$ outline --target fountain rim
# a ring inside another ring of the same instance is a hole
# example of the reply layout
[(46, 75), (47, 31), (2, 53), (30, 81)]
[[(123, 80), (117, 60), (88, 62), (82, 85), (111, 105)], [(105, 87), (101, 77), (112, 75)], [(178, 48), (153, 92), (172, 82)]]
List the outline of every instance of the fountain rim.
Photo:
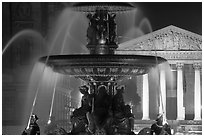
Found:
[(49, 57), (48, 62), (50, 62), (52, 60), (91, 60), (89, 59), (94, 60), (98, 60), (102, 59), (103, 61), (103, 59), (107, 61), (110, 60), (120, 61), (124, 59), (125, 60), (133, 60), (137, 59), (146, 60), (151, 59), (156, 61), (156, 60), (160, 61), (157, 63), (159, 64), (163, 62), (164, 62), (168, 61), (166, 59), (159, 56), (144, 55), (140, 55), (124, 54), (101, 54), (103, 55), (97, 54), (67, 54), (63, 55), (56, 55), (44, 56), (39, 59), (40, 62), (44, 62), (45, 61), (47, 57)]
[(134, 8), (135, 10), (135, 6), (132, 3), (128, 2), (77, 2), (72, 5), (72, 9), (75, 11), (86, 13), (94, 12), (98, 9), (107, 10), (108, 12), (121, 13), (119, 12), (132, 11)]
[(95, 54), (71, 54), (69, 55), (51, 55), (48, 59), (48, 56), (41, 57), (39, 60), (39, 62), (43, 63), (47, 66), (54, 67), (65, 66), (69, 66), (73, 68), (81, 67), (85, 66), (84, 67), (88, 66), (93, 68), (96, 67), (104, 67), (102, 68), (109, 67), (143, 67), (145, 66), (154, 67), (164, 62), (167, 62), (167, 60), (163, 58), (158, 56), (140, 55), (128, 55), (118, 54), (120, 55), (112, 54), (101, 55)]
[[(150, 71), (151, 68), (153, 68), (159, 64), (167, 61), (167, 60), (161, 57), (156, 56), (136, 55), (121, 55), (123, 54), (116, 55), (108, 54), (104, 55), (92, 54), (73, 54), (71, 55), (51, 55), (47, 61), (46, 63), (46, 60), (48, 56), (41, 57), (38, 62), (44, 63), (47, 67), (51, 67), (53, 71), (59, 73), (67, 75), (71, 75), (75, 77), (79, 78), (85, 81), (111, 81), (111, 79), (116, 80), (122, 79), (123, 77), (128, 76), (136, 76), (146, 74)], [(100, 79), (102, 78), (103, 80)]]

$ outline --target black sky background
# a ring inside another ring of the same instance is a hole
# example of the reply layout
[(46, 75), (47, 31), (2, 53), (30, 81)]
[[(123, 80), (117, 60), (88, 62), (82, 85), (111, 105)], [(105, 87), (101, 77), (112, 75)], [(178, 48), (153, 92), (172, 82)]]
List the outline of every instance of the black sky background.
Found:
[(160, 29), (161, 29), (170, 25), (173, 25), (186, 30), (202, 35), (202, 2), (140, 2), (138, 3), (134, 3), (134, 4), (144, 15), (144, 16), (148, 18), (151, 24), (153, 31)]

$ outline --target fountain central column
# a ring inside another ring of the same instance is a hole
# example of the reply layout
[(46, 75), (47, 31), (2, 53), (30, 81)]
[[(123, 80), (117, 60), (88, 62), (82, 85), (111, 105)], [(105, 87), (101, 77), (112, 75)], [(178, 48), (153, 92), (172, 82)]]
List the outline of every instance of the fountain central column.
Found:
[(114, 54), (115, 49), (119, 47), (118, 46), (116, 42), (116, 25), (115, 20), (116, 14), (114, 13), (110, 13), (106, 10), (102, 8), (100, 9), (101, 8), (95, 10), (97, 11), (94, 14), (90, 13), (86, 17), (90, 20), (88, 29), (87, 30), (87, 34), (88, 42), (87, 47), (90, 51), (90, 54), (110, 54)]

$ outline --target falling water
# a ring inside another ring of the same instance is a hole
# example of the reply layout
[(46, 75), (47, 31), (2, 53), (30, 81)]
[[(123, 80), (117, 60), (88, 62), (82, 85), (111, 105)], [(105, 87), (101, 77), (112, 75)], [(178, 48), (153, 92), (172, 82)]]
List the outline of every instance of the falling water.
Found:
[(144, 32), (142, 33), (147, 34), (151, 32), (152, 32), (152, 27), (150, 21), (149, 22), (148, 18), (144, 17), (141, 21), (139, 25), (139, 28)]
[(53, 110), (53, 106), (54, 102), (56, 89), (57, 85), (58, 75), (57, 73), (53, 74), (55, 75), (54, 80), (54, 85), (52, 99), (50, 109), (49, 117), (48, 124), (52, 123), (51, 122), (51, 118)]
[[(63, 54), (72, 54), (81, 53), (83, 46), (87, 45), (86, 44), (86, 30), (88, 26), (88, 21), (85, 16), (81, 13), (76, 12), (72, 11), (68, 8), (64, 9), (58, 18), (57, 21), (53, 26), (54, 29), (49, 32), (48, 33), (48, 45), (52, 45), (51, 48), (53, 45), (53, 49), (51, 53), (52, 54), (57, 54), (57, 55), (61, 54), (62, 49), (63, 50)], [(56, 32), (58, 32), (58, 35), (56, 35)]]
[[(122, 42), (123, 43), (130, 40), (134, 39), (149, 33), (152, 32), (152, 29), (150, 21), (145, 17), (138, 17), (141, 16), (141, 11), (140, 13), (139, 9), (137, 9), (130, 12), (129, 13), (124, 15), (124, 21), (117, 26), (120, 26), (118, 29), (119, 29), (118, 31), (119, 41), (120, 45), (118, 46), (123, 46)], [(135, 22), (137, 21), (138, 23)], [(120, 25), (123, 25), (121, 26)], [(127, 27), (124, 27), (125, 26)]]
[[(35, 95), (31, 96), (34, 98), (33, 105), (31, 108), (31, 115), (34, 112), (38, 114), (41, 120), (42, 119), (47, 119), (49, 114), (45, 113), (50, 111), (50, 116), (51, 118), (54, 101), (54, 98), (50, 97), (52, 96), (54, 97), (53, 91), (51, 87), (53, 87), (53, 82), (56, 78), (52, 78), (48, 76), (53, 76), (54, 73), (49, 69), (45, 67), (49, 58), (50, 54), (67, 54), (71, 53), (76, 52), (80, 53), (83, 49), (81, 49), (78, 45), (83, 45), (81, 44), (85, 45), (85, 40), (84, 36), (86, 33), (86, 29), (88, 25), (87, 19), (85, 19), (85, 17), (78, 13), (70, 11), (69, 9), (66, 9), (62, 11), (62, 12), (54, 25), (55, 25), (54, 29), (49, 32), (48, 40), (47, 42), (49, 47), (48, 51), (48, 55), (46, 61), (44, 65), (37, 63), (33, 70), (31, 77), (30, 76), (31, 81), (35, 81), (33, 85), (33, 82), (30, 83), (30, 88), (28, 95), (29, 96), (33, 94), (35, 91)], [(52, 101), (53, 102), (51, 106), (47, 103)], [(74, 49), (71, 47), (76, 47), (75, 44), (79, 47)], [(45, 87), (50, 90), (45, 91)], [(82, 42), (79, 44), (78, 39)], [(31, 104), (30, 101), (28, 101), (28, 104)], [(44, 98), (48, 98), (46, 100), (42, 99)], [(82, 28), (81, 28), (77, 26), (82, 26)], [(36, 75), (40, 75), (37, 78)], [(46, 108), (47, 111), (44, 109), (41, 108)], [(30, 110), (30, 109), (25, 109), (27, 110), (25, 111)], [(41, 105), (39, 107), (39, 104), (43, 104)], [(40, 122), (44, 122), (46, 121), (42, 121)], [(47, 82), (47, 87), (46, 85)], [(41, 107), (44, 106), (46, 107)]]
[[(59, 36), (64, 27), (66, 27), (67, 23), (67, 22), (64, 23), (63, 21), (63, 25), (62, 23), (57, 31), (58, 32), (54, 34), (57, 34), (54, 36), (54, 40), (52, 42), (51, 46), (49, 50), (49, 52), (44, 65), (42, 73), (39, 74), (42, 74), (40, 78), (39, 77), (39, 81), (37, 85), (35, 86), (37, 87), (36, 92), (33, 103), (31, 110), (30, 116), (32, 114), (35, 106), (36, 100), (36, 99), (38, 96), (39, 90), (43, 84), (43, 76), (45, 72), (46, 74), (46, 66), (48, 59), (49, 61), (49, 56), (50, 56), (56, 43)], [(63, 17), (64, 19), (64, 13), (63, 13), (60, 19), (59, 18), (59, 22)], [(28, 120), (28, 124), (29, 126), (29, 122)]]
[[(33, 113), (38, 114), (38, 115), (40, 118), (39, 122), (44, 122), (43, 120), (49, 119), (48, 118), (49, 106), (51, 101), (52, 93), (52, 92), (54, 88), (54, 83), (55, 79), (54, 74), (51, 68), (48, 67), (44, 68), (45, 65), (41, 63), (37, 63), (34, 68), (32, 73), (31, 76), (29, 87), (27, 95), (28, 98), (27, 103), (26, 113), (28, 114), (28, 110), (31, 114)], [(42, 84), (40, 84), (44, 86), (39, 86), (39, 85), (39, 79)], [(31, 107), (30, 104), (32, 104), (31, 101), (33, 101), (33, 104)], [(28, 115), (27, 116), (24, 118), (28, 118)], [(37, 92), (36, 90), (37, 87)], [(34, 97), (34, 101), (33, 99)]]
[(74, 41), (78, 41), (80, 43), (78, 43), (80, 46), (81, 47), (85, 45), (86, 44), (79, 41), (81, 40), (78, 40), (72, 36), (71, 32), (70, 34), (71, 27), (73, 27), (73, 23), (76, 23), (76, 19), (79, 19), (79, 15), (81, 14), (77, 14), (76, 17), (75, 15), (67, 26), (64, 37), (63, 38), (62, 48), (61, 49), (60, 54), (64, 54), (63, 53), (65, 50), (65, 46), (68, 46), (67, 43), (74, 40)]
[(8, 42), (4, 48), (2, 52), (2, 54), (3, 56), (6, 51), (14, 41), (20, 38), (24, 38), (28, 36), (31, 36), (35, 38), (40, 41), (42, 41), (43, 45), (42, 43), (43, 46), (45, 44), (45, 40), (44, 39), (40, 33), (36, 31), (28, 29), (24, 30), (23, 30), (14, 35)]

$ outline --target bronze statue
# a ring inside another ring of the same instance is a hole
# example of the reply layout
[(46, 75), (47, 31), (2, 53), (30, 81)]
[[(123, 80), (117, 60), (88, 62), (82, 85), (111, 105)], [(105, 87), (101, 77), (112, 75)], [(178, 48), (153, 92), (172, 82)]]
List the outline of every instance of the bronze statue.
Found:
[(33, 114), (34, 115), (31, 115), (30, 121), (29, 128), (24, 130), (22, 134), (23, 135), (40, 135), (40, 129), (37, 123), (38, 118), (37, 115)]
[(155, 123), (151, 126), (151, 130), (152, 134), (161, 135), (171, 135), (171, 131), (170, 127), (166, 121), (163, 116), (163, 114), (158, 114), (156, 121), (156, 123)]

